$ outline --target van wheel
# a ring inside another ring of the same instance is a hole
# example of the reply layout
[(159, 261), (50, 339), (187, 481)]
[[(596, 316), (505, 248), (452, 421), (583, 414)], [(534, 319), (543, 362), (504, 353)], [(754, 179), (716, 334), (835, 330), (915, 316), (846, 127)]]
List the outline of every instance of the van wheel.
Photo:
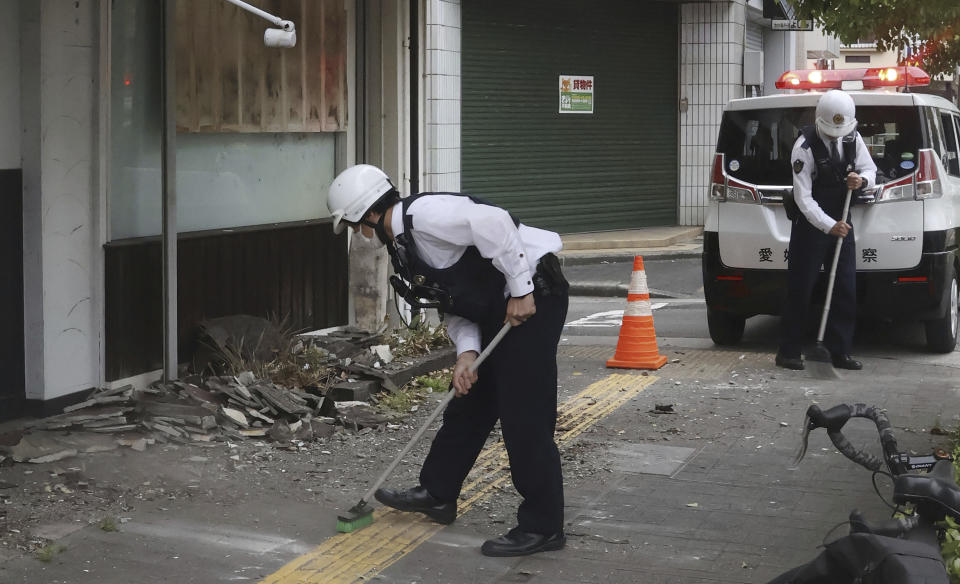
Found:
[(711, 338), (716, 345), (730, 345), (737, 344), (742, 338), (745, 325), (745, 318), (740, 316), (725, 312), (715, 310), (707, 307), (707, 316), (708, 326)]
[(938, 319), (924, 322), (927, 342), (927, 347), (930, 351), (940, 353), (948, 353), (953, 351), (957, 345), (958, 326), (960, 319), (958, 311), (960, 288), (956, 274), (953, 275), (950, 286), (949, 308), (946, 314)]

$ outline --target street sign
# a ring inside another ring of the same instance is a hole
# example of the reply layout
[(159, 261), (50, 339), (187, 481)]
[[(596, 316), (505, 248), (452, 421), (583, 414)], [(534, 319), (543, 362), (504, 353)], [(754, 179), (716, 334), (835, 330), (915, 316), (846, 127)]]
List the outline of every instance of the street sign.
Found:
[(812, 20), (802, 20), (790, 19), (786, 20), (782, 19), (771, 19), (771, 25), (773, 30), (786, 31), (813, 31), (813, 24)]

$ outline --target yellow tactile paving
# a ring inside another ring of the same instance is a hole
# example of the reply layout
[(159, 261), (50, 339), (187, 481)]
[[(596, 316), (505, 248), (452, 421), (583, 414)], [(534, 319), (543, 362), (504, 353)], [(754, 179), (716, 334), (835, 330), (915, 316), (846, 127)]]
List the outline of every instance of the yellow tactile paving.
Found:
[[(443, 527), (416, 514), (405, 513), (383, 508), (375, 513), (373, 525), (349, 534), (338, 534), (308, 553), (296, 559), (262, 581), (262, 584), (349, 584), (366, 582), (421, 544)], [(658, 379), (654, 376), (624, 374), (611, 374), (559, 405), (556, 440), (560, 446), (570, 441)], [(477, 503), (510, 482), (508, 457), (502, 445), (497, 443), (482, 450), (472, 473), (465, 482), (458, 505), (459, 514), (465, 513)]]

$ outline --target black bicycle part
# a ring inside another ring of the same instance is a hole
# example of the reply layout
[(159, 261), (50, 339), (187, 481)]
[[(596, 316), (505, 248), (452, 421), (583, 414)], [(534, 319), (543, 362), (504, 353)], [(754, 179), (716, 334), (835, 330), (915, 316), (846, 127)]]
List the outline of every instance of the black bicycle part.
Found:
[(954, 519), (960, 518), (960, 488), (955, 482), (952, 462), (944, 459), (937, 462), (929, 473), (921, 474), (903, 474), (894, 478), (894, 502), (898, 504), (912, 504), (916, 509), (919, 515), (938, 521), (949, 515)]
[[(879, 471), (884, 463), (895, 477), (908, 471), (908, 466), (904, 462), (897, 448), (896, 440), (885, 412), (877, 407), (860, 404), (840, 404), (825, 411), (816, 405), (811, 405), (807, 411), (803, 438), (804, 444), (800, 457), (805, 450), (805, 444), (810, 431), (817, 428), (824, 428), (833, 443), (844, 456), (872, 471)], [(842, 429), (849, 419), (855, 417), (871, 419), (876, 425), (884, 455), (882, 459), (864, 451), (856, 449), (843, 434)]]

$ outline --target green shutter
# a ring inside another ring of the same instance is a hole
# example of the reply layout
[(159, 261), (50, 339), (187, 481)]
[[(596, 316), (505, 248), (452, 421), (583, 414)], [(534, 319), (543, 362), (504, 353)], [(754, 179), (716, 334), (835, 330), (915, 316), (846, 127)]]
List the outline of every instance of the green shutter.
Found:
[[(464, 0), (462, 8), (462, 190), (508, 208), (524, 223), (565, 233), (671, 225), (677, 223), (678, 127), (678, 4), (626, 1), (582, 2), (531, 0)], [(559, 114), (559, 75), (594, 76), (594, 114)]]

